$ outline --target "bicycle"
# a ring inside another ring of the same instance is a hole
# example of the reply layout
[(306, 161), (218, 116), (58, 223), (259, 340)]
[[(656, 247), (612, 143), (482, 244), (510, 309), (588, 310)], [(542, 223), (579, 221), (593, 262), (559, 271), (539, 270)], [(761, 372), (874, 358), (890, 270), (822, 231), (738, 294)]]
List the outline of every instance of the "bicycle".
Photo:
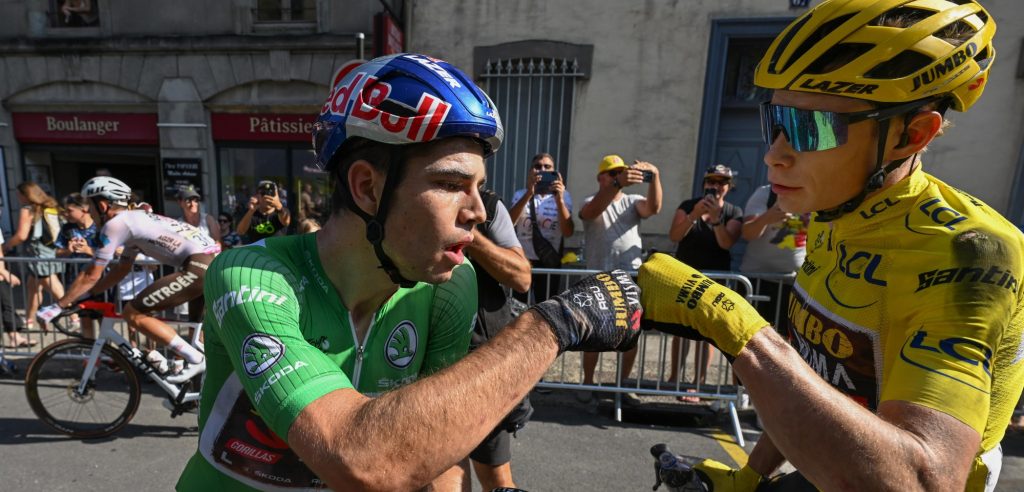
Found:
[[(25, 383), (26, 396), (33, 412), (49, 427), (75, 438), (85, 439), (106, 437), (118, 432), (128, 424), (136, 412), (141, 401), (140, 373), (151, 380), (167, 395), (172, 418), (197, 408), (200, 397), (199, 391), (189, 391), (195, 378), (179, 385), (168, 382), (165, 375), (146, 360), (143, 353), (112, 328), (119, 316), (112, 303), (86, 301), (62, 311), (50, 322), (61, 332), (70, 337), (45, 347), (32, 360), (26, 372)], [(99, 336), (93, 340), (65, 327), (61, 320), (73, 314), (100, 321)], [(202, 323), (174, 322), (193, 329), (191, 344), (202, 349), (200, 336)]]

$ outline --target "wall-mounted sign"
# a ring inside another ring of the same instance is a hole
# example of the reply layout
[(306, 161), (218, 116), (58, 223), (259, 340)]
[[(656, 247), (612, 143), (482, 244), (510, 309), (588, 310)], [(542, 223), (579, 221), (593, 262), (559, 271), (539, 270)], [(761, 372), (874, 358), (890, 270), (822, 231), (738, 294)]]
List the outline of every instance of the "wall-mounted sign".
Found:
[(316, 115), (270, 114), (211, 114), (212, 136), (216, 140), (255, 141), (294, 141), (311, 142), (312, 127), (316, 119)]
[(162, 165), (164, 199), (171, 200), (177, 199), (178, 191), (182, 188), (193, 186), (200, 195), (202, 194), (201, 164), (202, 160), (198, 158), (163, 158)]
[(12, 116), (15, 138), (21, 142), (34, 143), (78, 143), (156, 145), (159, 141), (156, 114), (81, 113), (14, 113)]
[(404, 52), (404, 34), (395, 19), (388, 12), (382, 12), (375, 15), (374, 20), (374, 50), (375, 56), (382, 56)]

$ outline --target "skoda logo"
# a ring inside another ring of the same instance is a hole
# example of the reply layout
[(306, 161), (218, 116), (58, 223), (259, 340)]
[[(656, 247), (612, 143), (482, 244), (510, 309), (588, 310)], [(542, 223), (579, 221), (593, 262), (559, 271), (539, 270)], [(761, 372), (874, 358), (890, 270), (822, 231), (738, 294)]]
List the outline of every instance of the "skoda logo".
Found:
[(241, 357), (245, 371), (250, 377), (255, 377), (265, 372), (277, 362), (284, 355), (285, 347), (277, 338), (269, 335), (261, 334), (251, 334), (243, 341), (241, 352)]
[(411, 321), (405, 320), (395, 326), (389, 335), (386, 344), (386, 349), (385, 358), (390, 365), (399, 369), (403, 369), (409, 366), (412, 362), (416, 354), (419, 340), (415, 325)]

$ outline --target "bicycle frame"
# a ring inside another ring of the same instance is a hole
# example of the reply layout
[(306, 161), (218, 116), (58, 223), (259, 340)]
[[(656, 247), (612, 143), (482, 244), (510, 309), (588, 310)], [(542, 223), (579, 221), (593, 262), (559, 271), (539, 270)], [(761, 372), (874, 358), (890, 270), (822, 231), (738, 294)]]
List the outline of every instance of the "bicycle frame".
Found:
[[(86, 365), (85, 371), (77, 389), (80, 394), (84, 394), (95, 375), (95, 370), (104, 345), (110, 343), (114, 346), (141, 372), (154, 382), (178, 404), (193, 402), (200, 400), (200, 392), (186, 392), (187, 385), (178, 385), (170, 383), (143, 359), (141, 352), (131, 346), (130, 342), (126, 339), (113, 328), (116, 318), (104, 316), (101, 318), (99, 335), (95, 340)], [(200, 338), (202, 323), (173, 321), (163, 321), (173, 325), (192, 327), (191, 343), (195, 346), (202, 348)]]

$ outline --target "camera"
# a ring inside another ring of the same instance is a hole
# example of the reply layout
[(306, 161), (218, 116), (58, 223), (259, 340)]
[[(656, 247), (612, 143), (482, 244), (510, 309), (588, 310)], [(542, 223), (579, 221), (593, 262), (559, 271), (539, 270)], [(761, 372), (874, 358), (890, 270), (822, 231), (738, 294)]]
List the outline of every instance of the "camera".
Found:
[(546, 194), (551, 193), (551, 187), (554, 182), (558, 180), (558, 173), (556, 172), (547, 171), (538, 173), (541, 179), (535, 186), (534, 192), (538, 194)]
[(704, 189), (704, 197), (709, 197), (713, 199), (717, 197), (717, 190), (714, 188), (710, 188), (710, 187)]

